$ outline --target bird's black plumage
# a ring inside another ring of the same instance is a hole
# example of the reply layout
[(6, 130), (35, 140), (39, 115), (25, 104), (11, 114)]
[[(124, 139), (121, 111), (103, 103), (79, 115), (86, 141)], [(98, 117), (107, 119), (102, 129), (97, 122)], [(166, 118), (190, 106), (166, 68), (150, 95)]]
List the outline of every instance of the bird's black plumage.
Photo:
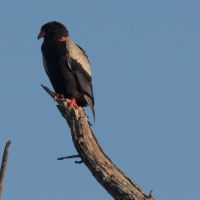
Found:
[(92, 84), (92, 78), (88, 58), (84, 50), (79, 46), (69, 39), (68, 31), (65, 26), (58, 22), (49, 22), (41, 27), (41, 31), (37, 38), (45, 37), (41, 48), (43, 57), (43, 63), (47, 74), (49, 78), (56, 93), (61, 94), (68, 99), (75, 99), (78, 106), (82, 106), (81, 107), (89, 105), (95, 118), (94, 103), (94, 98)]

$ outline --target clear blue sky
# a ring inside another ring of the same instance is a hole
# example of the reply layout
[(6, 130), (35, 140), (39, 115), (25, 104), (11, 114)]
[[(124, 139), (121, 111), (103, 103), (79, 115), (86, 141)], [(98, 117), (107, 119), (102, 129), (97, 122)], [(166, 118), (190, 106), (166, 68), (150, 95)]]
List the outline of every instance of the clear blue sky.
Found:
[[(71, 138), (68, 126), (58, 111), (54, 102), (39, 85), (43, 84), (52, 88), (43, 68), (40, 49), (42, 40), (38, 41), (37, 36), (42, 25), (47, 22), (54, 20), (61, 22), (68, 28), (71, 39), (80, 45), (88, 54), (92, 70), (95, 100), (96, 122), (93, 129), (102, 147), (112, 160), (122, 171), (139, 184), (147, 194), (153, 189), (156, 200), (182, 199), (180, 200), (200, 199), (199, 187), (200, 173), (200, 77), (200, 1), (172, 0), (162, 1), (158, 0), (96, 1), (43, 1), (12, 1), (0, 2), (0, 65), (1, 69), (0, 78), (0, 124), (1, 130), (0, 149), (2, 153), (7, 140), (12, 140), (2, 199), (9, 200), (15, 199), (28, 200), (42, 199), (55, 200), (75, 200), (82, 199), (111, 200), (112, 198), (94, 178), (84, 164), (76, 165), (73, 160), (57, 161), (58, 157), (76, 154)], [(91, 114), (88, 108), (87, 113)]]

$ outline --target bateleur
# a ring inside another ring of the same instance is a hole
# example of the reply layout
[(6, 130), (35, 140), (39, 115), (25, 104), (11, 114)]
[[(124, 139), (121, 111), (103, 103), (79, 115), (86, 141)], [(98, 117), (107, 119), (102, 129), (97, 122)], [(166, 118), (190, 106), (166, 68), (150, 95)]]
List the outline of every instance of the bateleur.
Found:
[(72, 41), (69, 37), (68, 31), (64, 25), (58, 22), (53, 21), (45, 24), (42, 27), (37, 39), (44, 38), (41, 48), (43, 60), (43, 64), (46, 72), (49, 78), (56, 93), (55, 99), (62, 96), (70, 103), (69, 108), (81, 106), (82, 107), (89, 105), (95, 119), (94, 102), (94, 98), (92, 84), (92, 79), (90, 67), (88, 59), (86, 53), (82, 48)]

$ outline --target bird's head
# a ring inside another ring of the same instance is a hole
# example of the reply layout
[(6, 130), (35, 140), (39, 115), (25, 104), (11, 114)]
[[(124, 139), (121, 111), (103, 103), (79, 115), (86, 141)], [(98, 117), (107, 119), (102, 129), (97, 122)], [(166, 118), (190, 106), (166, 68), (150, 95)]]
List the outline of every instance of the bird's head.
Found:
[(67, 40), (69, 35), (68, 36), (68, 31), (64, 25), (58, 22), (54, 21), (53, 22), (49, 22), (45, 24), (41, 27), (41, 30), (38, 36), (38, 40), (43, 37), (45, 38), (43, 39), (52, 39), (61, 41), (65, 41)]

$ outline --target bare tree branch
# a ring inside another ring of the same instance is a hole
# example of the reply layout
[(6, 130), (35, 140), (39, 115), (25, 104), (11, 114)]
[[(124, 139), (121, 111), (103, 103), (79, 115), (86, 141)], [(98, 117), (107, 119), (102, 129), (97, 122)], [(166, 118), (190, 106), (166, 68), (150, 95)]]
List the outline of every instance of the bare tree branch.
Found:
[[(113, 164), (110, 158), (106, 155), (101, 147), (98, 142), (90, 126), (86, 115), (81, 107), (74, 109), (69, 110), (67, 104), (64, 99), (56, 99), (57, 103), (58, 103), (57, 107), (63, 116), (66, 120), (71, 130), (72, 139), (75, 147), (79, 155), (75, 157), (80, 157), (84, 163), (88, 168), (96, 179), (106, 190), (114, 199), (119, 200), (153, 200), (153, 193), (151, 190), (148, 197), (139, 186), (132, 180), (128, 177)], [(53, 97), (55, 93), (51, 91), (46, 87), (42, 85), (43, 88)]]
[(4, 177), (6, 169), (6, 166), (8, 162), (8, 159), (9, 147), (11, 143), (11, 140), (8, 140), (10, 141), (6, 141), (8, 142), (6, 143), (3, 156), (2, 161), (0, 173), (0, 197), (1, 199), (3, 185), (4, 183)]

